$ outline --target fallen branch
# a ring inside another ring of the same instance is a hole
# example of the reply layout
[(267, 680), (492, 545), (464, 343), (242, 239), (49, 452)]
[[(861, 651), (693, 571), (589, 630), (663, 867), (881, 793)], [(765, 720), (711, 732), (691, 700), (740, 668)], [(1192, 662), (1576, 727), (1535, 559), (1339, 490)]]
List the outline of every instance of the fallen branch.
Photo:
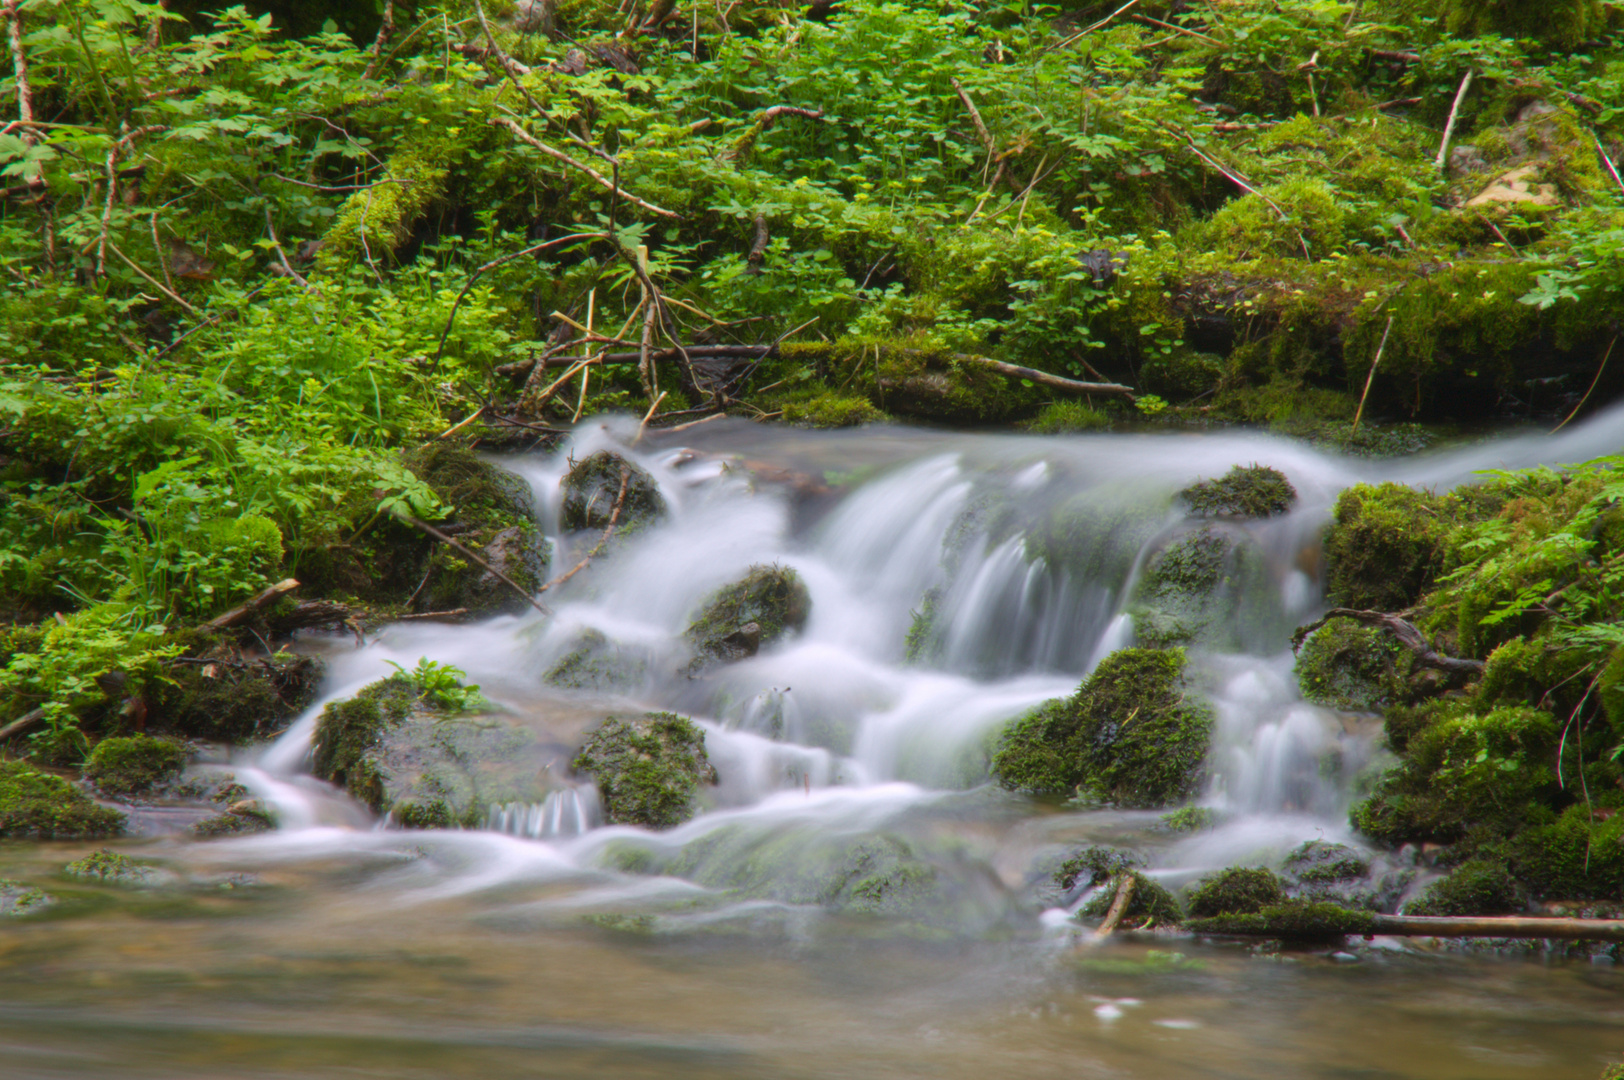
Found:
[(363, 79), (373, 79), (383, 63), (384, 57), (383, 50), (396, 28), (394, 17), (394, 0), (386, 0), (380, 25), (370, 50), (371, 58), (363, 73)]
[(1442, 172), (1445, 167), (1449, 146), (1458, 117), (1461, 105), (1475, 75), (1475, 71), (1469, 68), (1461, 81), (1449, 113), (1438, 153), (1435, 160), (1435, 171)]
[(491, 125), (505, 127), (523, 142), (550, 157), (581, 172), (612, 193), (654, 214), (673, 219), (680, 218), (679, 214), (647, 202), (627, 192), (607, 177), (556, 149), (547, 145), (524, 130), (522, 126), (509, 117), (493, 117), (488, 121)]
[(1221, 45), (1218, 40), (1207, 35), (1139, 13), (1135, 13), (1129, 18), (1134, 21), (1172, 31), (1178, 34), (1194, 38), (1213, 45)]
[(1618, 338), (1616, 334), (1610, 342), (1604, 354), (1593, 379), (1585, 394), (1570, 413), (1551, 433), (1555, 434), (1572, 421), (1588, 400), (1598, 383), (1613, 350), (1617, 343)]
[(957, 78), (951, 78), (950, 83), (968, 112), (980, 140), (990, 158), (996, 157), (997, 151), (996, 145), (975, 104)]
[(445, 326), (442, 332), (431, 366), (437, 367), (443, 354), (446, 342), (461, 304), (470, 290), (484, 273), (514, 259), (539, 252), (552, 246), (578, 240), (603, 238), (601, 233), (584, 233), (569, 235), (534, 245), (492, 260), (476, 268), (454, 301)]
[(1298, 650), (1308, 636), (1336, 618), (1348, 618), (1363, 624), (1387, 630), (1407, 649), (1414, 655), (1416, 664), (1453, 674), (1481, 674), (1485, 667), (1484, 662), (1475, 659), (1451, 657), (1438, 653), (1414, 624), (1396, 614), (1345, 608), (1333, 608), (1315, 622), (1298, 628), (1292, 635), (1293, 651)]
[(1609, 173), (1622, 190), (1624, 190), (1624, 181), (1611, 158), (1606, 151), (1599, 138), (1593, 133), (1592, 137), (1599, 154)]
[(0, 742), (3, 742), (29, 729), (45, 719), (46, 711), (43, 706), (34, 709), (0, 729)]
[(1104, 920), (1096, 932), (1096, 939), (1107, 937), (1114, 932), (1127, 910), (1135, 888), (1136, 880), (1134, 873), (1125, 873), (1120, 876), (1113, 900)]
[(450, 546), (470, 559), (507, 585), (543, 615), (550, 616), (552, 612), (521, 586), (464, 545), (441, 531), (409, 515), (401, 514), (399, 519), (437, 540)]
[(469, 614), (469, 608), (458, 608), (443, 611), (408, 614), (397, 616), (395, 621), (404, 621), (457, 618)]
[[(117, 245), (109, 241), (106, 247), (140, 276), (173, 300), (194, 317), (200, 317), (200, 313), (190, 304), (177, 293), (155, 279), (120, 250)], [(176, 343), (171, 343), (171, 348)]]
[(1133, 396), (1133, 388), (1122, 384), (1081, 382), (1037, 370), (984, 357), (966, 354), (952, 354), (952, 360), (982, 365), (1012, 378), (1020, 378), (1069, 393), (1082, 395), (1091, 394)]
[(265, 620), (266, 626), (274, 636), (285, 637), (292, 635), (295, 631), (315, 627), (342, 624), (347, 626), (359, 636), (360, 632), (356, 614), (343, 604), (327, 600), (299, 601), (289, 610), (269, 615)]
[(765, 214), (757, 214), (753, 220), (754, 238), (746, 258), (747, 266), (746, 273), (753, 276), (761, 274), (765, 257), (770, 241), (767, 218)]
[(1383, 353), (1395, 318), (1391, 315), (1388, 320), (1382, 337), (1371, 364), (1352, 426), (1354, 432), (1358, 429), (1367, 397), (1373, 381), (1373, 377)]
[(237, 626), (299, 586), (299, 581), (289, 578), (270, 586), (245, 603), (226, 612), (200, 627), (204, 632), (215, 632)]
[(1096, 30), (1102, 28), (1120, 15), (1137, 5), (1140, 0), (1128, 0), (1128, 2), (1095, 23), (1077, 32), (1057, 43), (1042, 50), (1043, 53), (1060, 50), (1065, 48)]

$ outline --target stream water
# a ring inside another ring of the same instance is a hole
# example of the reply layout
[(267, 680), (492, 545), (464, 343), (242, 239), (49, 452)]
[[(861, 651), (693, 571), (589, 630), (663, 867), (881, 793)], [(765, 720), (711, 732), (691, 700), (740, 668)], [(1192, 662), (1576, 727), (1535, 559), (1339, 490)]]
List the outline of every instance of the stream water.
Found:
[[(1070, 917), (1081, 901), (1043, 886), (1057, 859), (1090, 842), (1134, 846), (1169, 887), (1235, 862), (1275, 863), (1306, 839), (1357, 843), (1345, 823), (1353, 779), (1373, 757), (1380, 722), (1310, 707), (1297, 696), (1286, 635), (1322, 607), (1316, 540), (1339, 489), (1363, 479), (1449, 487), (1484, 469), (1586, 460), (1624, 446), (1624, 410), (1555, 436), (1514, 434), (1392, 463), (1334, 457), (1281, 438), (1239, 433), (1030, 437), (885, 428), (819, 434), (722, 420), (624, 450), (636, 420), (585, 423), (566, 450), (577, 459), (606, 446), (631, 454), (658, 479), (673, 513), (548, 596), (555, 612), (457, 626), (400, 623), (365, 643), (313, 642), (330, 660), (327, 701), (424, 656), (461, 667), (491, 698), (569, 746), (607, 710), (667, 708), (699, 719), (721, 781), (700, 817), (666, 834), (602, 825), (593, 792), (566, 778), (544, 804), (492, 807), (485, 830), (407, 832), (391, 828), (305, 772), (318, 705), (272, 745), (230, 763), (239, 779), (279, 808), (281, 829), (256, 837), (200, 843), (153, 831), (119, 846), (164, 868), (162, 883), (139, 891), (69, 882), (58, 871), (86, 845), (0, 844), (0, 877), (23, 878), (64, 899), (56, 915), (0, 926), (0, 1075), (7, 1077), (1059, 1077), (1587, 1078), (1624, 1054), (1624, 978), (1611, 961), (1461, 952), (1378, 938), (1346, 953), (1273, 951), (1161, 933), (1093, 944)], [(1192, 668), (1217, 709), (1209, 786), (1200, 798), (1218, 826), (1192, 835), (1171, 832), (1156, 813), (1037, 807), (985, 783), (986, 746), (1002, 724), (1043, 700), (1068, 693), (1103, 655), (1133, 640), (1125, 609), (1147, 552), (1179, 526), (1169, 496), (1193, 480), (1257, 461), (1284, 470), (1302, 497), (1294, 512), (1245, 531), (1269, 570), (1233, 648), (1194, 654)], [(702, 596), (761, 562), (795, 567), (813, 598), (806, 632), (700, 679), (685, 676), (679, 634)], [(906, 845), (932, 865), (945, 899), (924, 918), (831, 912), (798, 896), (796, 883), (837, 849), (864, 842)], [(1060, 520), (1096, 520), (1159, 500), (1170, 509), (1150, 540), (1089, 572), (1038, 555), (1035, 533)], [(614, 697), (552, 691), (540, 677), (590, 627), (643, 658), (642, 685)], [(532, 482), (561, 568), (596, 538), (557, 535), (562, 453), (506, 461)], [(939, 589), (933, 659), (907, 664), (903, 641), (927, 590)]]

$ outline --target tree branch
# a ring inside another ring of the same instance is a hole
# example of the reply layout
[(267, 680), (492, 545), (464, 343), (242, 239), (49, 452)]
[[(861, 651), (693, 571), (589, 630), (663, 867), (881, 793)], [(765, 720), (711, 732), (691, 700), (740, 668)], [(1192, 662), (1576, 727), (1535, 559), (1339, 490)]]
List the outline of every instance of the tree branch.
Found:
[(493, 125), (505, 127), (522, 141), (546, 155), (586, 175), (605, 189), (652, 213), (669, 218), (680, 218), (679, 214), (647, 202), (627, 192), (617, 184), (588, 166), (545, 144), (528, 133), (515, 121), (508, 117), (493, 117), (488, 122)]
[(1452, 674), (1480, 675), (1485, 667), (1484, 662), (1475, 659), (1451, 657), (1438, 653), (1414, 624), (1396, 614), (1345, 608), (1333, 608), (1317, 621), (1297, 629), (1292, 636), (1293, 651), (1298, 650), (1309, 635), (1338, 618), (1347, 618), (1363, 624), (1387, 630), (1412, 654), (1419, 665)]

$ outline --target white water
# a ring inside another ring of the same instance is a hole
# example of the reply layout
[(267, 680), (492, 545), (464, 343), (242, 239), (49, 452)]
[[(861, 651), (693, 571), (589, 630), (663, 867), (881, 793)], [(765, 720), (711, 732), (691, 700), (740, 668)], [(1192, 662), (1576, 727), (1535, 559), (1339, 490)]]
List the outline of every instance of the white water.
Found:
[[(469, 894), (522, 880), (571, 883), (539, 904), (557, 909), (658, 903), (703, 891), (689, 881), (618, 873), (606, 851), (627, 843), (668, 856), (721, 829), (799, 842), (954, 820), (969, 853), (1014, 895), (1038, 854), (1115, 830), (1147, 844), (1158, 872), (1178, 881), (1219, 865), (1276, 860), (1305, 839), (1350, 841), (1346, 780), (1371, 756), (1370, 729), (1299, 700), (1283, 633), (1264, 651), (1193, 656), (1194, 676), (1217, 706), (1208, 788), (1199, 801), (1216, 812), (1220, 827), (1185, 839), (1154, 831), (1155, 815), (1059, 814), (995, 839), (1003, 824), (1028, 812), (1008, 796), (952, 794), (985, 785), (987, 746), (1001, 726), (1043, 700), (1069, 693), (1103, 655), (1133, 640), (1124, 606), (1145, 551), (1127, 550), (1116, 575), (1087, 579), (1035, 557), (1028, 533), (1064, 505), (1107, 516), (1126, 502), (1165, 502), (1165, 520), (1144, 543), (1162, 543), (1181, 520), (1170, 496), (1189, 482), (1257, 461), (1283, 470), (1301, 495), (1296, 511), (1246, 530), (1270, 566), (1267, 603), (1284, 629), (1311, 618), (1321, 603), (1312, 550), (1337, 492), (1354, 481), (1387, 479), (1438, 487), (1469, 481), (1476, 470), (1584, 460), (1624, 443), (1624, 412), (1615, 410), (1559, 437), (1513, 436), (1387, 465), (1324, 455), (1282, 438), (1245, 434), (1041, 438), (879, 429), (827, 435), (786, 433), (775, 444), (753, 425), (724, 422), (692, 433), (696, 443), (625, 447), (635, 423), (591, 421), (555, 456), (506, 461), (535, 485), (542, 525), (557, 543), (554, 567), (571, 566), (594, 539), (557, 536), (558, 483), (568, 463), (605, 447), (632, 457), (657, 478), (673, 513), (547, 597), (557, 615), (498, 618), (477, 626), (395, 625), (359, 649), (334, 651), (328, 701), (423, 656), (460, 667), (492, 697), (522, 711), (558, 694), (539, 678), (587, 627), (649, 657), (643, 685), (601, 707), (669, 708), (698, 718), (721, 779), (706, 813), (661, 836), (603, 826), (590, 785), (555, 793), (544, 805), (491, 807), (487, 831), (414, 834), (427, 857), (398, 872), (397, 898)], [(209, 846), (222, 859), (394, 858), (401, 837), (371, 822), (343, 797), (304, 775), (317, 706), (241, 775), (282, 813), (279, 834)], [(803, 635), (697, 680), (681, 675), (680, 633), (704, 596), (759, 562), (793, 566), (811, 590), (811, 617)], [(941, 589), (939, 654), (928, 667), (904, 662), (904, 636), (928, 589)], [(867, 474), (844, 490), (810, 496), (752, 474), (743, 457), (810, 474)], [(1019, 857), (999, 848), (1022, 837)]]

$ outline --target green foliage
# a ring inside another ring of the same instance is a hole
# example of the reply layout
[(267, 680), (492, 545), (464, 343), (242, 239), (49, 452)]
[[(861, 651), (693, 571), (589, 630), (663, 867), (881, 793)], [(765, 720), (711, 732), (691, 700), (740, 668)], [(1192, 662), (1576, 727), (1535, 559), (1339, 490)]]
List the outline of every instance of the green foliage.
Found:
[(1161, 806), (1194, 793), (1202, 776), (1213, 714), (1206, 705), (1186, 696), (1183, 674), (1185, 660), (1182, 650), (1124, 649), (1109, 655), (1081, 685), (1073, 698), (1051, 700), (1006, 729), (990, 764), (995, 778), (1007, 789), (1051, 796), (1082, 795), (1092, 799), (1135, 807)]
[(1052, 403), (1044, 407), (1037, 417), (1023, 425), (1027, 430), (1044, 435), (1079, 433), (1110, 429), (1111, 419), (1107, 413), (1084, 402), (1071, 400)]
[(592, 774), (598, 788), (608, 822), (666, 828), (682, 823), (696, 812), (700, 784), (717, 784), (717, 776), (706, 755), (703, 731), (687, 718), (668, 713), (650, 713), (636, 719), (610, 718), (594, 731), (572, 763), (572, 769)]
[(1229, 914), (1250, 914), (1281, 903), (1285, 898), (1280, 882), (1274, 873), (1265, 868), (1230, 867), (1200, 882), (1187, 894), (1187, 905), (1190, 916), (1200, 918)]
[(452, 665), (439, 663), (422, 656), (415, 668), (409, 671), (391, 661), (385, 661), (398, 672), (396, 677), (409, 681), (419, 700), (449, 715), (479, 711), (489, 707), (489, 702), (480, 694), (478, 685), (465, 684), (466, 672)]
[(1176, 833), (1192, 833), (1210, 830), (1215, 826), (1217, 819), (1213, 811), (1205, 807), (1190, 806), (1162, 815), (1160, 820), (1164, 826)]
[(1456, 867), (1445, 877), (1429, 885), (1420, 897), (1405, 906), (1405, 914), (1428, 916), (1496, 915), (1516, 912), (1524, 906), (1519, 900), (1517, 884), (1505, 865), (1488, 861), (1473, 860)]
[(84, 776), (103, 792), (116, 797), (144, 794), (179, 777), (189, 758), (187, 748), (173, 741), (144, 735), (106, 738), (97, 743), (86, 761)]
[(1341, 606), (1384, 611), (1399, 611), (1413, 604), (1437, 573), (1447, 521), (1441, 519), (1445, 500), (1392, 482), (1378, 485), (1357, 484), (1341, 493), (1335, 506), (1334, 519), (1325, 539), (1329, 598)]

